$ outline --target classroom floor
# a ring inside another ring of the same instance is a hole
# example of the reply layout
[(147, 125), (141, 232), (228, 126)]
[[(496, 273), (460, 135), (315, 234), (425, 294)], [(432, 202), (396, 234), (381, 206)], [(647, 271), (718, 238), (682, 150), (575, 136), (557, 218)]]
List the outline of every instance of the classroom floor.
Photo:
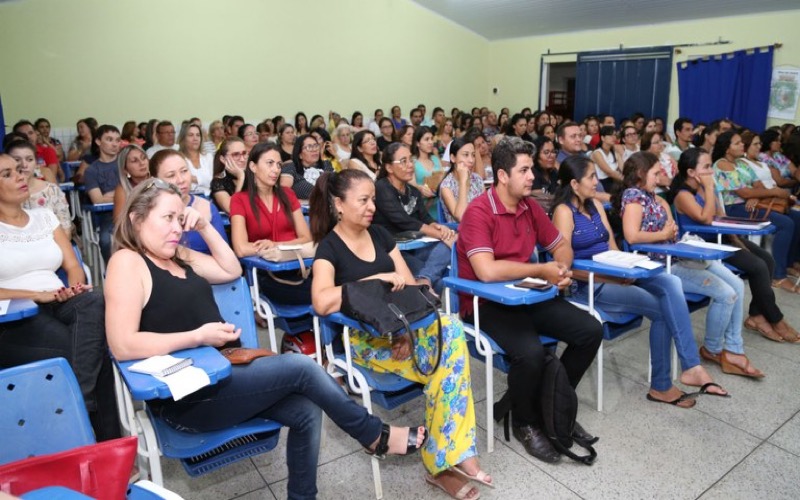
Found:
[[(504, 442), (502, 426), (495, 424), (495, 452), (486, 454), (486, 394), (483, 364), (471, 358), (472, 378), (478, 425), (478, 442), (482, 467), (493, 475), (496, 489), (481, 486), (481, 498), (604, 499), (795, 499), (800, 497), (800, 395), (800, 345), (773, 343), (748, 330), (743, 331), (747, 353), (754, 365), (768, 374), (761, 382), (721, 373), (719, 367), (704, 363), (714, 378), (730, 391), (732, 399), (702, 396), (694, 408), (687, 410), (649, 402), (645, 400), (649, 322), (636, 331), (605, 345), (605, 408), (601, 414), (596, 411), (596, 365), (591, 368), (579, 387), (579, 421), (588, 430), (602, 439), (595, 445), (599, 457), (591, 468), (564, 458), (557, 464), (547, 464), (528, 455), (518, 441)], [(188, 499), (285, 499), (287, 472), (284, 459), (285, 429), (278, 447), (270, 453), (243, 461), (198, 478), (189, 478), (177, 461), (164, 459), (165, 486)], [(326, 418), (318, 474), (319, 499), (374, 498), (370, 460), (357, 444)], [(384, 499), (444, 499), (449, 497), (424, 482), (420, 457), (391, 457), (381, 463)], [(422, 424), (422, 397), (392, 411), (375, 410), (384, 420), (400, 425)], [(800, 296), (778, 291), (778, 301), (789, 323), (800, 329)], [(705, 328), (705, 309), (692, 315), (699, 343)], [(506, 389), (505, 374), (495, 371), (495, 399)]]

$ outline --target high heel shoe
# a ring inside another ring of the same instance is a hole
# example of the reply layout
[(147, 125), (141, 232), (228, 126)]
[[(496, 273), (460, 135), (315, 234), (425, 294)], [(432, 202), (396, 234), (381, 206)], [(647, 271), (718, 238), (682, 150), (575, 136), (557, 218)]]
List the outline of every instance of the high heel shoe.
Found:
[[(365, 453), (381, 460), (385, 459), (389, 450), (389, 439), (391, 431), (390, 425), (383, 423), (379, 440), (374, 450), (365, 449)], [(419, 433), (418, 428), (409, 428), (408, 432), (407, 445), (405, 455), (413, 454), (425, 445), (428, 438), (428, 431), (423, 426), (423, 438), (421, 444), (417, 445), (418, 433)]]
[[(723, 350), (720, 355), (720, 364), (724, 373), (738, 375), (746, 377), (759, 379), (764, 377), (765, 374), (752, 366), (748, 358), (744, 356), (746, 363), (744, 368), (741, 367), (734, 364), (729, 360), (728, 356), (732, 354), (729, 351)], [(750, 368), (755, 371), (750, 372)]]

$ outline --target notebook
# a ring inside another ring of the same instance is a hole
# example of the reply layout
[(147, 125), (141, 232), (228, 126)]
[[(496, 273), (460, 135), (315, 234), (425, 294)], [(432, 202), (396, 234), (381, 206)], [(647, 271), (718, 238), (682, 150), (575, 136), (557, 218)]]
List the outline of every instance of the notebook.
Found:
[(594, 261), (604, 264), (617, 267), (630, 269), (649, 259), (645, 254), (637, 254), (615, 250), (608, 250), (591, 256)]
[(146, 374), (161, 377), (173, 374), (193, 364), (192, 358), (177, 358), (170, 355), (162, 355), (151, 357), (133, 364), (128, 369), (133, 372)]

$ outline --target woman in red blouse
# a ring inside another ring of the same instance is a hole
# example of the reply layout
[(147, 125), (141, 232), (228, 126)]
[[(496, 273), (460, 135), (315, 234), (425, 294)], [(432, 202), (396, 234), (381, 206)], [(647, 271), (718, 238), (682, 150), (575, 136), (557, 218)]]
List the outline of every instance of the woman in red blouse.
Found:
[[(301, 244), (311, 241), (310, 231), (301, 210), (300, 204), (291, 188), (284, 188), (279, 185), (282, 164), (279, 147), (270, 143), (258, 143), (250, 153), (245, 171), (245, 184), (243, 190), (233, 195), (230, 206), (231, 230), (232, 247), (239, 258), (258, 255), (277, 245)], [(259, 287), (267, 296), (283, 304), (310, 304), (310, 277), (298, 285), (287, 285), (274, 279), (296, 281), (298, 277), (296, 270), (277, 273), (259, 273)]]

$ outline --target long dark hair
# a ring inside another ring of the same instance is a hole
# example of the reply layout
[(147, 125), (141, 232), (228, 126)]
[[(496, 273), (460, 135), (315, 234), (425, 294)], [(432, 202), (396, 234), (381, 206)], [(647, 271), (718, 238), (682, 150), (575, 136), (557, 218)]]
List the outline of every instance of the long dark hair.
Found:
[[(310, 134), (304, 134), (296, 138), (293, 146), (292, 161), (298, 174), (301, 176), (303, 175), (306, 167), (302, 163), (300, 156), (302, 152), (303, 144), (306, 139), (311, 139), (314, 145), (318, 145), (316, 139)], [(322, 156), (322, 147), (320, 147), (320, 155), (315, 168), (324, 169), (324, 166)]]
[(370, 177), (363, 171), (354, 169), (349, 169), (336, 173), (324, 173), (318, 179), (311, 193), (309, 204), (310, 228), (313, 241), (318, 244), (325, 236), (331, 232), (337, 223), (339, 218), (335, 207), (334, 198), (344, 199), (346, 194), (354, 183), (363, 180), (371, 181)]
[(612, 205), (617, 213), (621, 213), (621, 204), (624, 191), (629, 188), (638, 187), (646, 179), (647, 173), (651, 168), (659, 162), (658, 157), (652, 153), (644, 151), (640, 151), (631, 155), (624, 164), (623, 169), (623, 179), (621, 183), (615, 183), (615, 188), (612, 194)]
[(243, 140), (237, 137), (230, 137), (223, 140), (214, 156), (213, 165), (213, 177), (219, 177), (225, 170), (225, 165), (222, 159), (222, 157), (227, 155), (231, 144), (235, 143), (239, 143), (243, 144)]
[[(356, 159), (360, 161), (370, 170), (370, 164), (367, 160), (365, 155), (358, 149), (368, 136), (377, 141), (373, 132), (367, 129), (363, 129), (355, 134), (352, 142), (351, 151), (351, 159)], [(381, 169), (382, 163), (380, 150), (377, 150), (372, 159), (376, 166), (378, 173)]]
[[(419, 142), (423, 139), (424, 135), (430, 133), (432, 136), (433, 134), (430, 128), (426, 126), (418, 126), (413, 135), (411, 148), (411, 152), (414, 157), (419, 157)], [(432, 152), (429, 156), (433, 156)], [(401, 139), (402, 137), (397, 138)]]
[(731, 145), (734, 136), (739, 135), (735, 130), (730, 130), (718, 135), (712, 153), (712, 161), (715, 162), (722, 158), (724, 158), (727, 151)]
[[(310, 124), (307, 117), (303, 111), (296, 113), (294, 121), (294, 126), (296, 133), (308, 134), (310, 130)], [(301, 130), (298, 124), (300, 116), (305, 120), (305, 124)]]
[[(581, 155), (569, 155), (560, 165), (558, 171), (558, 177), (559, 185), (554, 194), (552, 208), (553, 212), (559, 204), (571, 204), (573, 198), (578, 197), (571, 185), (571, 180), (576, 180), (579, 182), (586, 176), (589, 169), (594, 169), (595, 165), (588, 157)], [(597, 211), (593, 199), (588, 199), (583, 201), (583, 207), (590, 216)]]
[(695, 148), (689, 148), (682, 152), (679, 158), (677, 172), (671, 183), (669, 190), (666, 196), (668, 203), (672, 204), (675, 198), (680, 191), (684, 189), (689, 189), (694, 195), (696, 191), (687, 185), (688, 175), (688, 170), (696, 168), (700, 157), (705, 154), (710, 154), (703, 148), (697, 147)]
[[(254, 173), (250, 167), (250, 163), (257, 163), (263, 155), (271, 151), (281, 152), (278, 145), (266, 142), (262, 142), (255, 145), (250, 152), (245, 169), (245, 180), (243, 190), (247, 192), (252, 212), (253, 212), (259, 225), (260, 223), (260, 213), (256, 201), (258, 197), (258, 189)], [(279, 181), (273, 189), (273, 194), (277, 197), (284, 212), (292, 227), (294, 228), (294, 223), (289, 199)]]

